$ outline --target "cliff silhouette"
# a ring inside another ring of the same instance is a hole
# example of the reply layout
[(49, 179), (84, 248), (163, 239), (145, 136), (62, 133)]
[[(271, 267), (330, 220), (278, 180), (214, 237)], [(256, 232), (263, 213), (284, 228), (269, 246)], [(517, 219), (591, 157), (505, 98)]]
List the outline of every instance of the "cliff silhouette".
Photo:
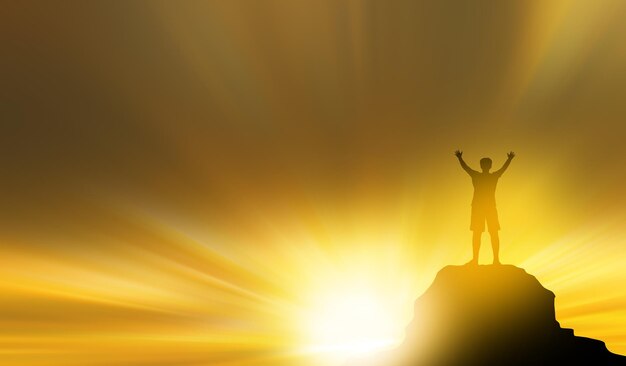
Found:
[(349, 362), (354, 366), (376, 365), (381, 366), (449, 366), (490, 365), (626, 365), (626, 357), (610, 353), (602, 341), (576, 336), (572, 329), (561, 328), (555, 316), (554, 293), (542, 286), (537, 279), (520, 268), (510, 265), (467, 265), (444, 267), (437, 275), (433, 283), (415, 303), (414, 318), (407, 328), (405, 341), (400, 347), (378, 357)]

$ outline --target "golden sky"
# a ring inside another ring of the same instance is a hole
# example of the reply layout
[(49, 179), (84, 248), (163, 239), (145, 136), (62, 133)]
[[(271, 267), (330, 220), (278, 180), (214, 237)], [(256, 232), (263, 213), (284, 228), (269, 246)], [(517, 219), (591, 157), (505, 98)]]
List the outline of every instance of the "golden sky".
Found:
[[(469, 217), (472, 186), (452, 154), (457, 147), (475, 170), (481, 157), (491, 156), (497, 169), (511, 149), (518, 154), (499, 183), (497, 198), (501, 224), (501, 261), (523, 267), (556, 294), (557, 320), (580, 335), (602, 339), (613, 352), (626, 354), (626, 202), (624, 193), (626, 144), (626, 2), (618, 0), (486, 2), (426, 1), (229, 1), (142, 1), (2, 1), (0, 16), (0, 204), (0, 363), (21, 366), (50, 365), (337, 365), (352, 355), (398, 345), (412, 316), (412, 304), (444, 265), (465, 263), (471, 256)], [(489, 246), (483, 246), (481, 263), (490, 262)]]

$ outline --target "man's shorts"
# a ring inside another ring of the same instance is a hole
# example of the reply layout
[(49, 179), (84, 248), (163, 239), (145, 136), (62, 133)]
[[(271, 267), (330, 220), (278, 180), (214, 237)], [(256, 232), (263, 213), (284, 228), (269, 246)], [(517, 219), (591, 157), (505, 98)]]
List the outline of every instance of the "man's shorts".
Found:
[(494, 205), (472, 205), (471, 219), (470, 230), (472, 231), (485, 232), (485, 222), (487, 222), (489, 232), (498, 231), (500, 228), (496, 206)]

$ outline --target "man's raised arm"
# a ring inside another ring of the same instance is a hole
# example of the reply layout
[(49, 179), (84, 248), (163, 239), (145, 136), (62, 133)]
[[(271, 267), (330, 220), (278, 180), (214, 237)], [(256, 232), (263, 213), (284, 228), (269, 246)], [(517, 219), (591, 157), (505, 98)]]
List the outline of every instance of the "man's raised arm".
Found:
[(471, 176), (479, 172), (475, 171), (468, 166), (465, 162), (462, 157), (462, 154), (463, 152), (459, 150), (456, 150), (455, 152), (455, 156), (457, 157), (462, 168)]
[(510, 164), (511, 160), (515, 157), (515, 153), (512, 151), (507, 154), (507, 159), (506, 161), (500, 169), (493, 173), (499, 176), (503, 174), (506, 170)]

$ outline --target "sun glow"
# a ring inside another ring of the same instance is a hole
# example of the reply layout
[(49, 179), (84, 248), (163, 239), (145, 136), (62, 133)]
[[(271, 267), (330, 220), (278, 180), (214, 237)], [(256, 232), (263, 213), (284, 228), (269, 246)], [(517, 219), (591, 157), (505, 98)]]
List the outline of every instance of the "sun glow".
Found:
[(385, 296), (374, 289), (356, 285), (343, 285), (319, 296), (319, 300), (311, 310), (306, 313), (305, 317), (310, 344), (308, 351), (325, 355), (329, 358), (340, 360), (376, 352), (386, 348), (392, 347), (401, 341), (403, 334), (397, 325), (402, 323), (398, 318), (398, 313), (394, 307), (389, 301), (385, 301)]
[[(620, 0), (531, 2), (494, 2), (484, 9), (468, 2), (401, 2), (336, 1), (78, 2), (4, 2), (0, 35), (8, 50), (3, 58), (2, 125), (0, 163), (0, 365), (25, 366), (202, 366), (334, 366), (399, 344), (413, 315), (413, 305), (443, 266), (466, 263), (471, 257), (470, 206), (473, 185), (452, 154), (461, 148), (474, 169), (485, 155), (500, 167), (510, 149), (519, 154), (497, 188), (501, 262), (522, 267), (555, 294), (557, 320), (578, 335), (603, 340), (612, 352), (626, 354), (626, 201), (624, 192), (626, 133), (624, 96), (626, 92), (626, 2)], [(482, 235), (481, 265), (491, 262), (489, 234)]]

